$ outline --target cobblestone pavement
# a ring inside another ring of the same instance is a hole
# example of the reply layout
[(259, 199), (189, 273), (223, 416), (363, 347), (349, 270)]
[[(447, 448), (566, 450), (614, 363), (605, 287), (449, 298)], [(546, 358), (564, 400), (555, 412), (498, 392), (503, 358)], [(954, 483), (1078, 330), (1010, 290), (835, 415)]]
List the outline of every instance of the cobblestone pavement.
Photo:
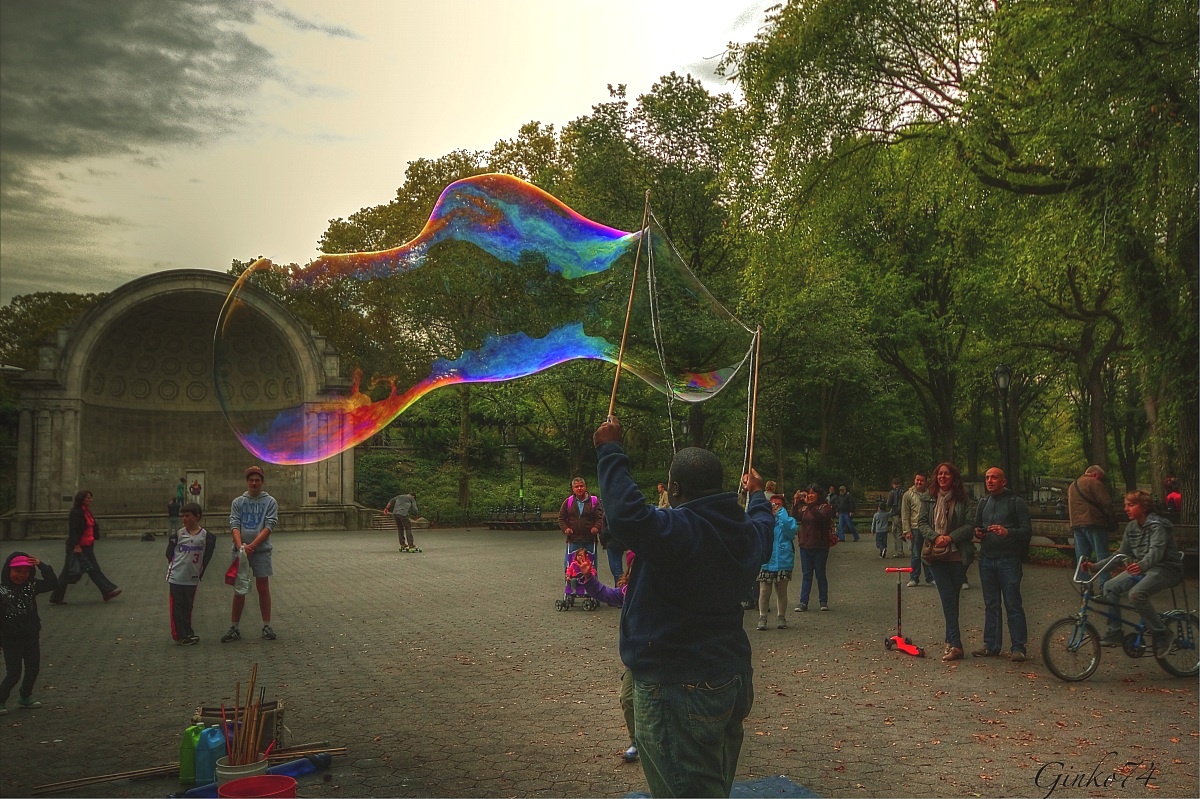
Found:
[[(646, 789), (640, 768), (619, 760), (627, 742), (618, 703), (617, 609), (554, 611), (561, 590), (562, 541), (557, 533), (452, 530), (420, 533), (421, 554), (400, 554), (391, 532), (277, 534), (273, 580), (275, 642), (259, 639), (257, 605), (249, 598), (241, 641), (222, 645), (232, 592), (223, 581), (225, 538), (196, 602), (197, 647), (180, 648), (170, 642), (163, 541), (102, 540), (96, 550), (106, 572), (125, 589), (122, 597), (106, 605), (87, 580), (71, 589), (65, 607), (39, 602), (44, 623), (39, 710), (19, 710), (13, 696), (0, 723), (0, 795), (25, 796), (38, 784), (174, 762), (178, 738), (197, 704), (232, 703), (234, 685), (258, 662), (260, 684), (287, 703), (288, 743), (323, 741), (350, 750), (330, 771), (300, 781), (303, 796), (617, 796)], [(1037, 646), (1047, 623), (1072, 611), (1076, 600), (1064, 569), (1027, 566), (1024, 593), (1031, 627), (1030, 662), (967, 659), (952, 665), (885, 651), (881, 641), (894, 630), (895, 580), (881, 570), (902, 561), (879, 558), (866, 538), (837, 546), (831, 557), (831, 612), (788, 613), (789, 629), (755, 632), (755, 613), (744, 616), (754, 648), (756, 701), (748, 725), (738, 779), (782, 775), (824, 796), (1048, 796), (1177, 796), (1198, 796), (1197, 682), (1168, 677), (1152, 659), (1133, 660), (1109, 649), (1092, 680), (1072, 685), (1055, 680), (1043, 666)], [(941, 653), (942, 623), (935, 588), (903, 589), (905, 632), (932, 654)], [(63, 796), (161, 796), (178, 789), (173, 779), (104, 783)], [(967, 649), (981, 645), (982, 600), (975, 572), (962, 599)], [(62, 549), (59, 541), (31, 541), (18, 546), (59, 565)], [(1136, 780), (1153, 764), (1149, 785)]]

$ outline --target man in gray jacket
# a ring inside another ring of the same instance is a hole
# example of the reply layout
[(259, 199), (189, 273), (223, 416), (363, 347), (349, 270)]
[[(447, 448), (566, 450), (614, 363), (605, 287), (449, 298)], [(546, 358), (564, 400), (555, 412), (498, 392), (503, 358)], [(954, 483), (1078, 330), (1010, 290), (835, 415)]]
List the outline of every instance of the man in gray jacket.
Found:
[(420, 552), (413, 539), (411, 518), (419, 514), (414, 493), (410, 492), (398, 495), (389, 500), (383, 511), (385, 515), (391, 512), (397, 528), (399, 543), (399, 552)]
[(1001, 655), (1002, 639), (1001, 601), (1007, 613), (1011, 645), (1010, 657), (1013, 662), (1025, 662), (1028, 633), (1021, 591), (1023, 572), (1021, 554), (1033, 535), (1030, 512), (1024, 500), (1006, 487), (1007, 483), (1003, 470), (993, 467), (985, 473), (986, 496), (977, 507), (975, 523), (975, 539), (979, 546), (979, 572), (985, 607), (984, 648), (973, 652), (974, 657), (997, 657)]

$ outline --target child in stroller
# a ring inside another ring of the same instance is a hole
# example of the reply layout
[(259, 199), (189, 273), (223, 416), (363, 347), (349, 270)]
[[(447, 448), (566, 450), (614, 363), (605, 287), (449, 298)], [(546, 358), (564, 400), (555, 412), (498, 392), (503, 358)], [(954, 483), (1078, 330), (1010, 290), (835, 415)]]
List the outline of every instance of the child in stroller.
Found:
[[(564, 598), (555, 601), (555, 608), (560, 611), (565, 611), (573, 607), (576, 597), (583, 597), (582, 606), (585, 611), (597, 610), (600, 603), (594, 598), (589, 596), (581, 583), (586, 580), (588, 575), (594, 575), (597, 549), (594, 542), (591, 547), (581, 546), (573, 551), (573, 557), (568, 562), (565, 574)], [(572, 555), (570, 542), (568, 545), (568, 558)]]

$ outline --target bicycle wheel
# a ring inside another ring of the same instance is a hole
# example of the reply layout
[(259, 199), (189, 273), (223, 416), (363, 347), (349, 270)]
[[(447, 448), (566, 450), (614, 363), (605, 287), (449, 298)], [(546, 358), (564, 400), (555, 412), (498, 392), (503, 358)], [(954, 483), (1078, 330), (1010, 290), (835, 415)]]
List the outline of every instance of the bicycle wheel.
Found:
[(1042, 640), (1042, 658), (1053, 675), (1064, 681), (1082, 681), (1091, 676), (1099, 665), (1101, 650), (1099, 636), (1093, 625), (1076, 617), (1067, 617), (1053, 623), (1046, 631)]
[(1171, 675), (1179, 677), (1191, 677), (1200, 673), (1200, 653), (1197, 646), (1197, 636), (1200, 629), (1200, 616), (1195, 612), (1190, 613), (1177, 609), (1161, 614), (1168, 628), (1176, 633), (1177, 638), (1170, 651), (1162, 656), (1156, 656), (1159, 665)]

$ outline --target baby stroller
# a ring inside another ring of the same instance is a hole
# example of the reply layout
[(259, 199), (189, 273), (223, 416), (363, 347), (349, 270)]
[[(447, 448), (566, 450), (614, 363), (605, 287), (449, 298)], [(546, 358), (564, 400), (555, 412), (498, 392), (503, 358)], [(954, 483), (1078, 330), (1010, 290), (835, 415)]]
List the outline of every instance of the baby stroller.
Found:
[[(581, 607), (586, 611), (594, 611), (600, 606), (598, 601), (586, 595), (584, 588), (578, 584), (578, 575), (583, 571), (595, 572), (597, 549), (597, 544), (594, 540), (590, 545), (580, 546), (574, 553), (574, 559), (569, 562), (566, 570), (564, 588), (564, 597), (555, 601), (555, 608), (559, 611), (566, 611), (574, 606), (576, 597), (582, 597)], [(566, 555), (571, 555), (571, 544), (567, 543)]]

